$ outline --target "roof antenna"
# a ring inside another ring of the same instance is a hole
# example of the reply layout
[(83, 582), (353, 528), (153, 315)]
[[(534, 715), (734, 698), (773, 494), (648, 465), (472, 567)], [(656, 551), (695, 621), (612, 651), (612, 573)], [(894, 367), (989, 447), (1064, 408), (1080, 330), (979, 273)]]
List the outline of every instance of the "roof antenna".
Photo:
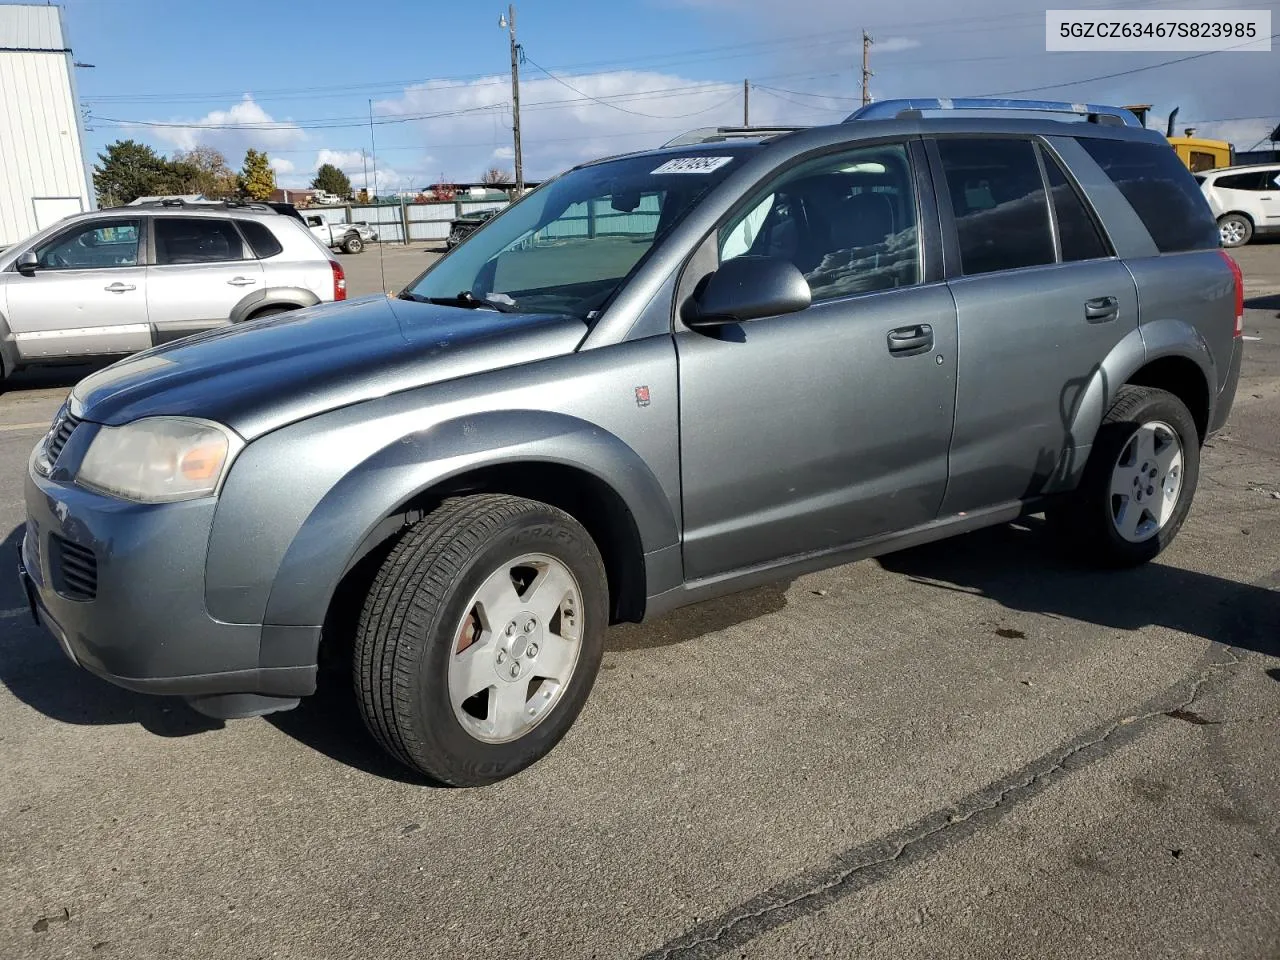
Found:
[[(372, 99), (368, 99), (369, 117), (374, 188), (372, 200), (375, 205), (375, 211), (378, 211), (376, 152), (376, 142), (375, 138)], [(391, 291), (387, 291), (386, 284), (383, 247), (384, 243), (379, 231), (378, 242), (379, 262), (381, 283), (381, 287), (389, 296)], [(380, 216), (377, 221), (378, 227), (382, 227)], [(367, 192), (368, 185), (367, 180), (365, 186)]]

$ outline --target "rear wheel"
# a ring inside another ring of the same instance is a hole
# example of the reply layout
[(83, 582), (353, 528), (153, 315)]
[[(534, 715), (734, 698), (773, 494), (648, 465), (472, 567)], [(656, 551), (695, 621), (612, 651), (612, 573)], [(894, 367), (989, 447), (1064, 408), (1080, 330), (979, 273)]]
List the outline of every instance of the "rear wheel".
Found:
[(485, 494), (450, 500), (404, 534), (383, 563), (363, 605), (354, 648), (354, 679), (366, 726), (387, 751), (406, 764), (439, 781), (458, 786), (481, 786), (514, 774), (549, 753), (572, 725), (586, 700), (599, 668), (608, 613), (608, 587), (603, 562), (591, 537), (572, 517), (548, 505), (515, 497)]
[(1229, 213), (1219, 218), (1218, 223), (1221, 245), (1228, 248), (1237, 247), (1247, 244), (1253, 235), (1254, 230), (1253, 225), (1249, 218), (1239, 213)]
[(1083, 559), (1100, 566), (1133, 566), (1154, 558), (1174, 539), (1190, 508), (1197, 484), (1200, 452), (1199, 434), (1189, 410), (1175, 395), (1159, 389), (1123, 385), (1098, 432), (1080, 486), (1070, 499), (1048, 510), (1048, 519)]
[(355, 254), (362, 251), (364, 245), (362, 240), (357, 234), (350, 234), (345, 239), (343, 246), (344, 251), (349, 254)]

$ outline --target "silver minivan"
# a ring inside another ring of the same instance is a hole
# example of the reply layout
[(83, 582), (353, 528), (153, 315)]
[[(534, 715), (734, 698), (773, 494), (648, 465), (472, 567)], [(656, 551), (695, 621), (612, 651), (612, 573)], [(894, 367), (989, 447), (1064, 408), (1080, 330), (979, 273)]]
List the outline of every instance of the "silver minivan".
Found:
[(0, 379), (27, 365), (127, 354), (204, 330), (346, 297), (344, 268), (297, 218), (281, 215), (265, 204), (162, 201), (96, 211), (69, 217), (0, 253)]

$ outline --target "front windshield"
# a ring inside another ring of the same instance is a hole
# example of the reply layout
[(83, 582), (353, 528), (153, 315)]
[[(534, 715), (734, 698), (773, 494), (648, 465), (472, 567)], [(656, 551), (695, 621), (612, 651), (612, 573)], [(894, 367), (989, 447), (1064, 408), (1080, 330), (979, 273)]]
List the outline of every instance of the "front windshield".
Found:
[(741, 151), (702, 149), (696, 157), (686, 154), (630, 157), (577, 169), (553, 180), (484, 224), (401, 295), (409, 299), (454, 301), (523, 312), (567, 314), (590, 321), (639, 262), (680, 219), (689, 208), (734, 168)]

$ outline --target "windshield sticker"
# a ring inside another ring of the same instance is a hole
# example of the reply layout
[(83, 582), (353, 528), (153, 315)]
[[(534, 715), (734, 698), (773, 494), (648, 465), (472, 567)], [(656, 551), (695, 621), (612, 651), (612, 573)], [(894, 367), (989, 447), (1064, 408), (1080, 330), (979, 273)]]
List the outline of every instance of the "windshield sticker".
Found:
[(688, 157), (669, 160), (652, 171), (650, 175), (663, 174), (700, 174), (712, 172), (731, 162), (732, 156), (716, 156), (712, 157)]

